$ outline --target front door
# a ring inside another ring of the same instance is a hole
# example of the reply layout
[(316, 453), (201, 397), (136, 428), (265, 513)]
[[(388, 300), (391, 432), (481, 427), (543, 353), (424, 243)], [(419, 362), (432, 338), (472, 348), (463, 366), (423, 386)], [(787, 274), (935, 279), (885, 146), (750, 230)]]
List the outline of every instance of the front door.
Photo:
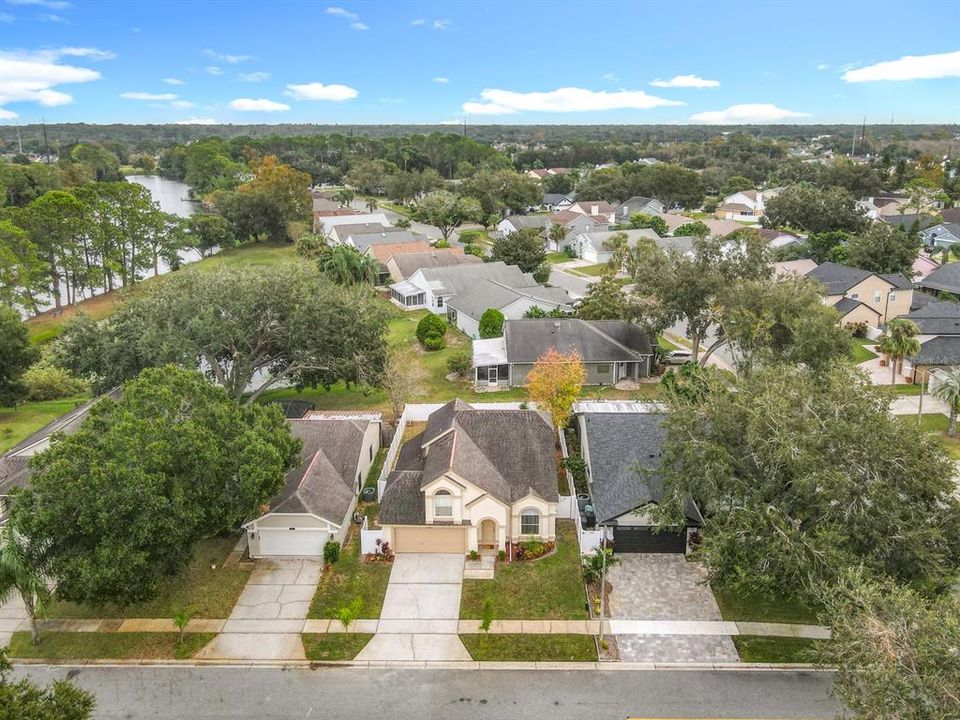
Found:
[(498, 366), (491, 366), (488, 370), (488, 381), (489, 385), (498, 385)]
[(481, 522), (480, 529), (480, 544), (484, 546), (496, 547), (497, 543), (496, 532), (496, 523), (492, 520), (488, 519)]

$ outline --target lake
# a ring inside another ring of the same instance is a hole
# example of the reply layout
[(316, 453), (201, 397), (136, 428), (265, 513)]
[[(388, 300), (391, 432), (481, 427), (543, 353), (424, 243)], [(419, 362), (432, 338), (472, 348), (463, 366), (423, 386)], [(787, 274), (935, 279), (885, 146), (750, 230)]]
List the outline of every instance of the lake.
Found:
[(154, 202), (165, 212), (182, 217), (189, 217), (197, 211), (199, 203), (190, 199), (190, 189), (187, 184), (177, 181), (171, 180), (155, 175), (133, 175), (125, 177), (127, 181), (138, 184), (148, 189)]

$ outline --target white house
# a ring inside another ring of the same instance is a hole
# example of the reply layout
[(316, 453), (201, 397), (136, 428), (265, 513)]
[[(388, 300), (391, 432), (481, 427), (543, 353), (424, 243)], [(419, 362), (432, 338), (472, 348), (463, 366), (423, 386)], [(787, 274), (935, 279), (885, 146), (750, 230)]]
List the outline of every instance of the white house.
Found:
[(486, 263), (468, 264), (440, 267), (425, 267), (418, 270), (401, 282), (390, 285), (391, 297), (394, 303), (406, 310), (420, 309), (425, 308), (436, 314), (447, 315), (447, 301), (486, 279), (496, 280), (509, 287), (526, 288), (536, 285), (531, 275), (522, 273), (517, 266), (507, 265), (501, 261)]
[(773, 188), (766, 190), (746, 190), (737, 192), (725, 197), (722, 202), (716, 209), (716, 218), (744, 222), (758, 222), (764, 213), (766, 203), (780, 192), (781, 188)]
[[(611, 223), (605, 216), (590, 216), (564, 209), (549, 216), (545, 228), (545, 234), (547, 238), (546, 246), (548, 250), (557, 252), (562, 251), (570, 244), (570, 240), (578, 233), (589, 232), (596, 232), (608, 230)], [(566, 235), (564, 240), (558, 242), (550, 238), (553, 226), (563, 226), (566, 230)]]
[[(659, 243), (661, 239), (655, 231), (648, 228), (617, 231), (608, 231), (579, 233), (571, 240), (570, 245), (578, 257), (595, 264), (608, 262), (612, 259), (614, 250), (611, 244), (615, 238), (626, 236), (626, 243), (628, 247), (633, 247), (643, 238), (652, 240)], [(676, 237), (676, 242), (682, 239)]]
[(446, 302), (448, 321), (474, 340), (479, 339), (479, 322), (486, 309), (496, 309), (503, 313), (505, 320), (518, 319), (535, 306), (545, 311), (558, 310), (573, 312), (572, 300), (566, 290), (558, 287), (545, 287), (536, 283), (531, 276), (524, 276), (529, 278), (530, 285), (523, 287), (513, 287), (500, 281), (489, 279), (483, 280)]
[(604, 218), (608, 224), (613, 224), (617, 222), (617, 206), (601, 200), (576, 200), (568, 209), (569, 211), (596, 218)]
[(351, 215), (341, 215), (319, 218), (319, 230), (322, 235), (330, 237), (335, 227), (342, 225), (351, 225), (378, 224), (383, 227), (390, 227), (391, 224), (386, 216), (382, 213), (360, 213)]

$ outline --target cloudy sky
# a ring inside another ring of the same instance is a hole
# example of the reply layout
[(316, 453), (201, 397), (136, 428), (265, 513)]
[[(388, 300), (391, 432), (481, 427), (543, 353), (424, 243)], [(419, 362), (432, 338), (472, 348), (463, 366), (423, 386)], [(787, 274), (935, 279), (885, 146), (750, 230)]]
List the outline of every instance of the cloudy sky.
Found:
[(800, 0), (793, 2), (604, 2), (544, 1), (404, 2), (400, 0), (357, 2), (237, 2), (221, 1), (105, 2), (78, 0), (0, 0), (0, 122), (180, 122), (453, 123), (465, 118), (471, 123), (666, 123), (861, 122), (960, 122), (960, 3), (954, 1), (872, 2)]

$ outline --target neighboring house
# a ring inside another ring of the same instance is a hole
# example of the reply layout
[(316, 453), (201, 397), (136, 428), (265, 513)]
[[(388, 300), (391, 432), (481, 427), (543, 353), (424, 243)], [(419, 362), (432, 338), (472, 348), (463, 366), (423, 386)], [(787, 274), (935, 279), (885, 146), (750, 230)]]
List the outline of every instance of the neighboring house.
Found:
[(930, 299), (930, 301), (917, 308), (913, 309), (904, 318), (915, 323), (920, 331), (919, 340), (924, 342), (936, 336), (960, 336), (960, 304), (946, 300)]
[(634, 196), (623, 202), (619, 207), (617, 213), (620, 222), (628, 222), (631, 215), (639, 213), (650, 215), (656, 215), (664, 212), (664, 207), (662, 203), (653, 198), (638, 196)]
[(466, 255), (461, 248), (450, 248), (440, 249), (430, 248), (426, 251), (407, 253), (395, 253), (386, 261), (385, 266), (390, 278), (394, 282), (401, 282), (421, 269), (428, 268), (448, 267), (458, 265), (482, 264), (482, 259), (473, 255)]
[(956, 222), (944, 222), (930, 226), (922, 230), (920, 234), (924, 244), (929, 247), (949, 248), (960, 241), (960, 223)]
[(868, 218), (878, 220), (885, 216), (899, 215), (910, 199), (902, 196), (889, 195), (863, 198), (857, 202), (857, 207), (862, 210)]
[[(606, 217), (585, 215), (569, 210), (563, 210), (548, 216), (544, 234), (547, 238), (547, 248), (552, 251), (563, 251), (570, 243), (571, 238), (579, 233), (592, 232), (599, 232), (609, 230), (610, 223)], [(550, 231), (552, 227), (557, 225), (565, 227), (567, 232), (566, 239), (558, 243), (550, 238)]]
[(381, 232), (359, 232), (343, 233), (343, 244), (351, 246), (361, 253), (366, 253), (369, 248), (376, 245), (396, 245), (407, 244), (421, 246), (425, 241), (424, 236), (407, 230), (390, 227)]
[(917, 214), (908, 214), (904, 214), (888, 215), (884, 215), (879, 218), (882, 222), (906, 231), (912, 231), (915, 227), (919, 230), (923, 230), (937, 224), (937, 220), (934, 216), (925, 213)]
[(574, 212), (582, 215), (597, 218), (604, 218), (606, 223), (615, 224), (617, 221), (618, 207), (605, 201), (597, 200), (583, 201), (577, 200), (567, 209), (571, 212)]
[(335, 208), (337, 209), (313, 210), (313, 228), (314, 232), (321, 232), (322, 223), (325, 218), (348, 216), (352, 216), (356, 214), (356, 210), (349, 208)]
[(556, 537), (556, 521), (558, 498), (556, 437), (549, 415), (532, 410), (475, 409), (458, 398), (430, 414), (424, 431), (403, 444), (396, 465), (388, 476), (380, 503), (380, 520), (384, 539), (396, 553), (464, 553), (472, 551), (495, 553), (510, 545), (528, 540), (553, 541)]
[(516, 265), (507, 265), (501, 261), (441, 267), (425, 267), (418, 270), (401, 282), (395, 283), (390, 286), (392, 300), (401, 307), (408, 310), (425, 308), (436, 314), (447, 315), (446, 303), (456, 296), (482, 281), (488, 279), (497, 281), (514, 288), (528, 288), (536, 284), (531, 275), (523, 273)]
[(950, 208), (942, 208), (939, 214), (943, 221), (947, 223), (960, 223), (960, 207), (952, 207)]
[(939, 335), (923, 342), (918, 355), (904, 360), (903, 375), (915, 383), (927, 382), (930, 376), (930, 371), (939, 368), (948, 368), (960, 365), (960, 335)]
[(365, 254), (376, 259), (379, 265), (378, 282), (381, 285), (390, 281), (401, 281), (402, 277), (393, 277), (391, 272), (387, 265), (388, 261), (395, 255), (408, 253), (429, 252), (432, 248), (425, 240), (411, 243), (392, 243), (368, 245), (364, 253)]
[(479, 338), (479, 322), (486, 309), (496, 309), (501, 311), (506, 319), (519, 319), (534, 306), (546, 311), (558, 309), (568, 313), (573, 312), (572, 301), (567, 291), (558, 287), (545, 287), (537, 284), (530, 275), (531, 286), (523, 287), (512, 287), (499, 281), (488, 279), (478, 282), (446, 303), (448, 321), (474, 340)]
[(683, 527), (661, 527), (650, 515), (663, 499), (663, 480), (660, 474), (662, 447), (667, 434), (665, 423), (666, 415), (659, 411), (650, 412), (649, 406), (625, 402), (620, 412), (581, 411), (596, 404), (578, 403), (575, 407), (582, 459), (586, 464), (590, 499), (597, 526), (607, 528), (615, 553), (686, 553), (690, 544), (689, 540), (703, 524), (703, 518), (692, 499), (688, 499), (684, 506), (685, 521)]
[(772, 188), (764, 191), (752, 190), (745, 190), (734, 193), (725, 197), (717, 208), (715, 215), (718, 219), (745, 222), (758, 222), (764, 213), (766, 203), (780, 192), (780, 188)]
[(544, 193), (539, 209), (553, 213), (562, 202), (567, 201), (567, 208), (574, 200), (567, 195), (559, 193)]
[(292, 433), (303, 441), (300, 466), (287, 473), (284, 489), (269, 502), (269, 509), (260, 516), (244, 525), (250, 557), (281, 556), (307, 556), (322, 557), (324, 546), (330, 539), (342, 543), (350, 526), (357, 497), (380, 447), (380, 417), (379, 413), (360, 417), (307, 416), (303, 419), (289, 421)]
[(626, 235), (626, 241), (627, 247), (635, 247), (642, 238), (652, 240), (663, 249), (677, 249), (683, 252), (689, 252), (693, 246), (693, 238), (686, 237), (662, 238), (651, 228), (585, 233), (579, 233), (571, 240), (570, 245), (578, 257), (595, 264), (607, 263), (612, 260), (613, 254), (610, 243), (619, 235)]
[(817, 267), (817, 263), (811, 259), (799, 259), (797, 260), (777, 262), (769, 264), (772, 270), (775, 278), (794, 277), (800, 277), (805, 276)]
[(762, 228), (758, 228), (757, 230), (762, 238), (767, 240), (769, 247), (773, 249), (777, 249), (791, 245), (800, 242), (801, 238), (793, 234), (778, 230)]
[(945, 292), (955, 295), (960, 295), (960, 262), (951, 262), (940, 266), (925, 277), (917, 281), (917, 286), (922, 289), (935, 292)]
[(532, 228), (542, 232), (546, 225), (548, 219), (546, 215), (511, 215), (500, 222), (497, 226), (497, 230), (504, 235), (507, 235), (522, 230)]
[(914, 280), (922, 279), (928, 276), (941, 265), (932, 258), (923, 254), (919, 254), (912, 266), (913, 276)]
[(506, 320), (502, 337), (473, 341), (474, 381), (479, 389), (525, 386), (528, 374), (540, 357), (552, 347), (563, 354), (576, 350), (582, 358), (586, 371), (585, 385), (612, 385), (624, 379), (636, 380), (651, 375), (653, 351), (649, 336), (636, 325), (622, 321), (594, 321), (546, 318)]
[(530, 177), (541, 180), (550, 176), (566, 174), (572, 172), (572, 168), (555, 167), (557, 168), (541, 169), (535, 169), (527, 171), (527, 175)]
[(349, 237), (353, 235), (370, 234), (381, 234), (397, 232), (404, 232), (404, 229), (395, 227), (377, 222), (351, 222), (338, 225), (332, 226), (326, 234), (326, 236), (332, 244), (346, 244)]
[[(732, 220), (720, 220), (713, 218), (707, 218), (699, 220), (707, 226), (711, 237), (723, 237), (733, 232), (743, 229), (743, 225)], [(679, 227), (686, 224), (696, 222), (694, 218), (674, 213), (663, 213), (656, 215), (666, 222), (668, 230), (671, 234)]]
[[(844, 319), (843, 325), (853, 322), (866, 322), (873, 327), (878, 327), (889, 320), (909, 313), (913, 296), (913, 285), (911, 281), (899, 274), (878, 275), (872, 272), (835, 263), (827, 262), (811, 270), (806, 276), (822, 283), (825, 287), (824, 304), (836, 307)], [(865, 307), (858, 310), (850, 301), (854, 301)], [(837, 307), (841, 300), (848, 300)]]
[(348, 215), (338, 215), (320, 218), (318, 232), (324, 236), (337, 237), (334, 233), (334, 229), (342, 225), (350, 225), (361, 226), (365, 224), (378, 224), (385, 228), (392, 225), (383, 213), (355, 213)]

